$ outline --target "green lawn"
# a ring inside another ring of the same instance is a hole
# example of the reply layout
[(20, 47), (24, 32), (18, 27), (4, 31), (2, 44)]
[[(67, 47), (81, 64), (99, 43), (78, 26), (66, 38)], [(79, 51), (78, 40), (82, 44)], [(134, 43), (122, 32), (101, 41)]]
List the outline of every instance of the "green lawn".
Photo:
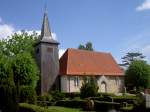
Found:
[[(51, 111), (53, 111), (53, 112), (83, 112), (83, 111), (81, 111), (81, 109), (74, 109), (74, 108), (66, 108), (67, 107), (51, 106), (47, 108)], [(85, 111), (84, 112), (85, 112)]]
[(33, 112), (88, 112), (86, 111), (82, 111), (81, 109), (75, 108), (69, 108), (57, 106), (42, 107), (36, 105), (24, 103), (20, 103), (19, 106), (20, 108), (29, 110)]

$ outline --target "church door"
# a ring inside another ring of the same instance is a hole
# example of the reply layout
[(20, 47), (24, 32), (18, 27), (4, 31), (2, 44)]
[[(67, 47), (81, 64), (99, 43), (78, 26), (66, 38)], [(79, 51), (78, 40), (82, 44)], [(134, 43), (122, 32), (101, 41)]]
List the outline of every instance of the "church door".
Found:
[(103, 82), (101, 84), (101, 92), (105, 93), (106, 91), (106, 84), (107, 83)]

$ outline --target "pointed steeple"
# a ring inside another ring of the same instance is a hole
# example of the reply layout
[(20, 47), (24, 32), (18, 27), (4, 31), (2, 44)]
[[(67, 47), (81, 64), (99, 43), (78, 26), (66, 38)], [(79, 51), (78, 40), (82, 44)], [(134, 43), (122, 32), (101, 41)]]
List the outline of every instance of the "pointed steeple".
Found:
[(43, 42), (57, 44), (59, 44), (59, 42), (58, 42), (52, 38), (52, 34), (49, 23), (47, 11), (46, 6), (45, 8), (44, 17), (43, 18), (43, 22), (42, 26), (41, 33), (40, 41)]
[(51, 29), (50, 28), (48, 18), (47, 11), (45, 11), (43, 21), (41, 32), (41, 37), (42, 41), (44, 38), (48, 39), (52, 39)]

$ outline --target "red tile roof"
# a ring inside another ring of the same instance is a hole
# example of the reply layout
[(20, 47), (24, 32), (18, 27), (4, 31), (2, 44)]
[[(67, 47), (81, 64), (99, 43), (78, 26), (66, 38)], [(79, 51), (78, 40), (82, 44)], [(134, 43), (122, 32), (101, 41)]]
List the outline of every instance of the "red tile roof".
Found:
[(124, 73), (123, 72), (110, 53), (106, 53), (100, 52), (90, 51), (74, 49), (67, 49), (67, 50), (64, 54), (60, 59), (60, 75), (102, 75), (119, 76), (123, 76)]

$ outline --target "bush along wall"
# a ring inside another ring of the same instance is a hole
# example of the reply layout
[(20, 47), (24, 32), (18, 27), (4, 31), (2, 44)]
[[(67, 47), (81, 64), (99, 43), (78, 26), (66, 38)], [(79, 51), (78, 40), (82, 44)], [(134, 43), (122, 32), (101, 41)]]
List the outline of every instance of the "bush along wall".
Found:
[(46, 95), (42, 96), (38, 96), (37, 99), (37, 105), (45, 107), (45, 106), (49, 106), (54, 105), (55, 102), (52, 102), (52, 96), (50, 95)]
[(60, 100), (62, 101), (57, 101), (55, 105), (58, 106), (68, 107), (73, 108), (81, 108), (84, 101), (85, 103), (85, 100)]

